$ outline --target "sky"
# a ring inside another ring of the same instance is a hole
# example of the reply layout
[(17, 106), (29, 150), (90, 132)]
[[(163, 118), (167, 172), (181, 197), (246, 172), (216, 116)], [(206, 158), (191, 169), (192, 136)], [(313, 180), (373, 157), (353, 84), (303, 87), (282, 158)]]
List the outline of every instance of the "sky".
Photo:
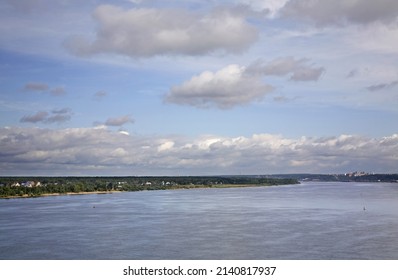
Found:
[(0, 176), (44, 176), (239, 175), (290, 173), (344, 173), (354, 171), (398, 173), (398, 2), (394, 0), (283, 0), (187, 0), (183, 1), (155, 0), (0, 0)]

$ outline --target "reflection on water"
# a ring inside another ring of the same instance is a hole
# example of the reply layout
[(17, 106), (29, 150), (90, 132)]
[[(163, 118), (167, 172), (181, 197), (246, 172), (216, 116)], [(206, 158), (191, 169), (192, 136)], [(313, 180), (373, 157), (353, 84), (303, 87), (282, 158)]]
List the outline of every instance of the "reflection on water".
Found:
[(22, 199), (0, 200), (0, 259), (398, 259), (398, 184), (346, 183), (323, 183), (317, 182), (291, 186), (248, 188), (180, 190), (124, 193), (104, 195), (65, 196)]

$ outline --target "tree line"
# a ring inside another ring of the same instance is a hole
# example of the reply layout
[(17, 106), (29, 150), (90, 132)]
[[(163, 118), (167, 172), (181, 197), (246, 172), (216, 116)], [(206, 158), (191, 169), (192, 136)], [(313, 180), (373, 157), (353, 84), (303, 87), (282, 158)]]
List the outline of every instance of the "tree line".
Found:
[(276, 185), (297, 184), (298, 180), (290, 178), (268, 178), (261, 176), (160, 176), (156, 177), (151, 176), (129, 177), (0, 177), (0, 197), (35, 196), (39, 196), (45, 194), (57, 194), (91, 192), (127, 191), (161, 190), (187, 188), (220, 187), (230, 187), (244, 185), (252, 185), (265, 186)]

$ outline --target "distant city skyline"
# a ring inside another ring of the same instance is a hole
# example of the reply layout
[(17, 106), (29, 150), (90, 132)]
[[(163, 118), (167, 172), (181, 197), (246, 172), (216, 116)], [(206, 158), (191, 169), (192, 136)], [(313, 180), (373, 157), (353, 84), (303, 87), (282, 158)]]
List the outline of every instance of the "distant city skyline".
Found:
[(398, 1), (388, 0), (379, 3), (368, 0), (349, 2), (342, 0), (239, 0), (221, 1), (97, 0), (91, 1), (5, 0), (0, 2), (0, 176), (14, 175), (73, 176), (88, 175), (209, 175), (299, 173), (345, 173), (351, 170), (380, 173), (398, 173)]

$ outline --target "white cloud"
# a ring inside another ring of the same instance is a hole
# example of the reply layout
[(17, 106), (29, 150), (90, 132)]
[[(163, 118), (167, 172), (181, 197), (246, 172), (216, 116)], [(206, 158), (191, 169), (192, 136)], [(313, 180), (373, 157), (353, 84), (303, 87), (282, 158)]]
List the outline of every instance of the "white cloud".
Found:
[(115, 157), (124, 157), (129, 155), (129, 153), (123, 148), (117, 148), (112, 152), (112, 156)]
[(215, 106), (222, 109), (227, 109), (235, 106), (247, 104), (256, 101), (261, 100), (267, 93), (271, 92), (273, 88), (262, 81), (260, 77), (256, 76), (246, 75), (244, 67), (232, 64), (216, 72), (205, 71), (199, 75), (193, 77), (189, 80), (180, 85), (172, 87), (169, 93), (166, 95), (165, 100), (167, 102), (204, 108)]
[(177, 86), (172, 87), (168, 93), (164, 98), (166, 102), (184, 105), (188, 105), (201, 108), (216, 107), (223, 109), (228, 109), (237, 106), (243, 105), (261, 100), (266, 94), (271, 92), (274, 88), (263, 81), (263, 76), (289, 76), (289, 79), (295, 81), (317, 81), (326, 70), (322, 67), (317, 67), (308, 63), (309, 59), (296, 59), (292, 57), (282, 57), (266, 63), (262, 60), (258, 60), (247, 67), (241, 66), (234, 64), (229, 65), (216, 72), (206, 71)]
[(395, 0), (380, 0), (376, 1), (372, 0), (290, 0), (286, 5), (281, 12), (285, 16), (300, 19), (309, 20), (320, 26), (331, 25), (339, 25), (348, 23), (365, 24), (376, 22), (391, 22), (398, 18), (398, 2)]
[(158, 146), (158, 151), (160, 152), (169, 150), (173, 148), (175, 143), (172, 141), (167, 141)]
[(246, 21), (242, 16), (232, 13), (225, 9), (219, 9), (205, 15), (186, 10), (145, 8), (135, 8), (127, 10), (111, 5), (101, 5), (94, 11), (94, 17), (99, 26), (95, 39), (91, 42), (82, 37), (71, 39), (67, 44), (70, 50), (79, 55), (87, 55), (101, 53), (113, 53), (136, 57), (149, 57), (159, 55), (172, 55), (176, 54), (191, 55), (201, 55), (219, 51), (231, 52), (236, 53), (247, 49), (257, 38), (257, 30)]
[(296, 139), (285, 138), (279, 135), (261, 134), (245, 137), (202, 136), (196, 139), (187, 139), (176, 136), (164, 138), (125, 135), (102, 128), (79, 128), (56, 130), (33, 128), (14, 128), (0, 128), (0, 168), (2, 175), (17, 174), (60, 174), (64, 175), (83, 174), (113, 174), (119, 170), (125, 175), (142, 174), (194, 175), (207, 174), (255, 174), (311, 172), (315, 173), (344, 172), (355, 169), (379, 172), (395, 172), (398, 165), (398, 135), (376, 138), (347, 135), (319, 138), (304, 137)]

